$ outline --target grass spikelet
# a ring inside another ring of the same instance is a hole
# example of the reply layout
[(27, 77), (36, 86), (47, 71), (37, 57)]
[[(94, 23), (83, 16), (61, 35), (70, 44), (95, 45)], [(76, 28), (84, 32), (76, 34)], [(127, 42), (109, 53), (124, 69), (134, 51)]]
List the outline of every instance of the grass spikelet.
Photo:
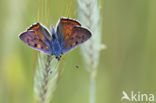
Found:
[(85, 66), (90, 75), (90, 103), (95, 103), (96, 101), (95, 92), (95, 86), (96, 82), (95, 80), (97, 72), (97, 69), (99, 61), (100, 51), (106, 47), (105, 45), (101, 43), (101, 26), (100, 11), (99, 7), (98, 2), (97, 0), (77, 0), (78, 6), (78, 18), (81, 23), (86, 27), (91, 30), (92, 34), (92, 37), (86, 43), (82, 44), (81, 48), (82, 54), (84, 58), (85, 62)]
[(51, 99), (53, 96), (53, 94), (57, 85), (57, 83), (61, 73), (59, 73), (63, 70), (60, 68), (58, 68), (59, 61), (53, 56), (48, 56), (42, 53), (41, 52), (38, 56), (38, 64), (34, 79), (34, 84), (35, 98), (35, 102), (38, 103), (49, 103)]

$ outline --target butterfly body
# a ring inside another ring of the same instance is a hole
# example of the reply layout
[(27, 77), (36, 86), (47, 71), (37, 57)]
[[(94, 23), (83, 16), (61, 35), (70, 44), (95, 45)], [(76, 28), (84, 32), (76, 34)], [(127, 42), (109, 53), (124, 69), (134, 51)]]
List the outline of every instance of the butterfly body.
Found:
[[(55, 31), (52, 31), (52, 40), (51, 45), (52, 51), (52, 55), (55, 55), (58, 60), (61, 58), (62, 53), (62, 49), (60, 43), (59, 43), (57, 35)], [(53, 27), (52, 28), (53, 30)]]
[(87, 29), (80, 26), (82, 25), (78, 22), (72, 19), (65, 18), (61, 18), (58, 23), (56, 30), (56, 33), (53, 26), (51, 26), (51, 33), (49, 33), (48, 29), (41, 24), (39, 23), (37, 23), (33, 25), (29, 28), (28, 28), (26, 32), (24, 32), (19, 36), (21, 40), (29, 46), (34, 49), (42, 52), (48, 55), (55, 55), (58, 60), (61, 58), (61, 55), (66, 53), (79, 45), (87, 40), (91, 37), (91, 32)]

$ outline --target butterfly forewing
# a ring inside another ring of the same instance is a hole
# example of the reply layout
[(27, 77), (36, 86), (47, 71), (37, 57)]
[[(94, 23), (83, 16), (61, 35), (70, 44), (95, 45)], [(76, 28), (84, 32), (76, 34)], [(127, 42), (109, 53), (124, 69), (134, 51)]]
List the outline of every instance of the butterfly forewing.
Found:
[(47, 28), (44, 28), (41, 24), (37, 23), (37, 24), (31, 26), (27, 31), (23, 33), (19, 36), (21, 40), (29, 46), (33, 48), (49, 55), (50, 55), (52, 54), (51, 50), (51, 46), (50, 41), (51, 43), (51, 37), (49, 33), (46, 29)]
[(62, 52), (65, 53), (69, 51), (80, 44), (87, 40), (91, 37), (91, 35), (90, 31), (89, 31), (86, 29), (80, 26), (82, 25), (77, 21), (71, 19), (61, 18), (58, 24), (57, 31), (58, 39), (62, 48)]
[(82, 25), (78, 22), (74, 20), (66, 18), (61, 18), (59, 21), (57, 28), (57, 31), (58, 39), (61, 45), (63, 45), (64, 40), (67, 40), (71, 34), (72, 33), (72, 29), (76, 26), (80, 26)]
[(32, 31), (30, 30), (35, 31), (36, 34), (38, 34), (38, 36), (45, 36), (40, 38), (45, 38), (49, 40), (50, 42), (52, 39), (52, 38), (48, 30), (49, 29), (45, 29), (47, 28), (45, 27), (41, 24), (39, 23), (37, 23), (35, 24), (30, 27), (29, 27), (27, 31)]
[(69, 51), (77, 46), (82, 43), (89, 39), (91, 36), (91, 32), (88, 30), (84, 28), (80, 27), (74, 27), (72, 30), (72, 32), (68, 39), (64, 41), (64, 46), (62, 50), (64, 54), (65, 53)]

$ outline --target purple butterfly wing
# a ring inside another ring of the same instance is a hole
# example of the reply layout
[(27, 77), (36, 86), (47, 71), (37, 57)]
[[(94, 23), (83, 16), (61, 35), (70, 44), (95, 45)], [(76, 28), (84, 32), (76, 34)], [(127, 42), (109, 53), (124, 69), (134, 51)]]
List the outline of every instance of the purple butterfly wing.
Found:
[(76, 21), (71, 19), (61, 18), (58, 25), (57, 30), (58, 39), (61, 45), (63, 54), (71, 50), (80, 44), (84, 42), (90, 38), (91, 36), (91, 32), (88, 30), (80, 26), (82, 25), (80, 23)]
[(47, 28), (44, 28), (41, 24), (37, 23), (38, 24), (33, 25), (25, 32), (21, 34), (19, 35), (21, 36), (19, 36), (21, 40), (29, 46), (34, 49), (42, 52), (46, 54), (51, 55), (52, 53), (51, 46), (50, 41), (51, 43), (51, 37), (49, 33), (46, 29)]
[(67, 38), (64, 42), (64, 47), (62, 51), (64, 52), (62, 53), (65, 53), (80, 45), (82, 43), (89, 39), (91, 36), (91, 32), (88, 30), (84, 28), (80, 27), (74, 27), (72, 30), (72, 32), (68, 39)]

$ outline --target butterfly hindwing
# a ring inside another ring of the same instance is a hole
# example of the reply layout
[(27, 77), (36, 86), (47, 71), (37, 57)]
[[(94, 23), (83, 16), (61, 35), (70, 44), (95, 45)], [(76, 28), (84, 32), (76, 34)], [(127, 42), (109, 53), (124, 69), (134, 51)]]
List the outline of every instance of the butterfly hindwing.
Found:
[(19, 36), (21, 40), (29, 46), (32, 47), (32, 48), (47, 54), (50, 55), (51, 55), (51, 45), (50, 43), (51, 37), (49, 33), (46, 29), (47, 28), (44, 28), (41, 24), (37, 23), (37, 24), (31, 26), (27, 31), (23, 33)]
[(64, 41), (64, 46), (62, 50), (63, 53), (65, 53), (69, 51), (77, 46), (82, 43), (89, 39), (91, 36), (91, 32), (88, 30), (84, 28), (80, 27), (74, 27), (72, 30), (72, 32), (68, 39)]

